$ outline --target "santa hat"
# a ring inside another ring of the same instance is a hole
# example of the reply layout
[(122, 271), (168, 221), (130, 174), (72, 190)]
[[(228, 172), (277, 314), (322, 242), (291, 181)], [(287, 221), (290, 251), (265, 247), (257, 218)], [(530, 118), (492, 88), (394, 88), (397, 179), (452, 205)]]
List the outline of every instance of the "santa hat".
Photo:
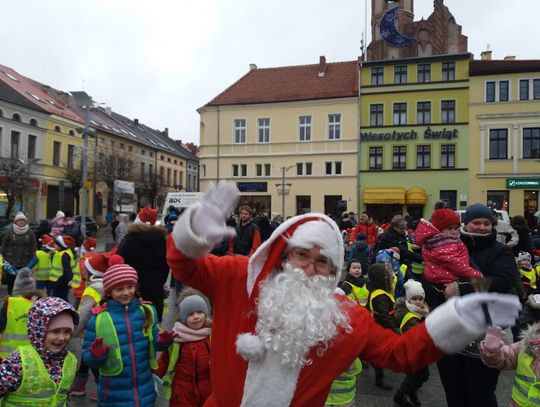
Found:
[(136, 270), (128, 264), (122, 263), (119, 264), (114, 262), (119, 260), (123, 261), (122, 256), (114, 255), (109, 261), (110, 267), (105, 272), (103, 276), (103, 286), (105, 294), (109, 294), (114, 289), (126, 285), (137, 285), (138, 281), (138, 276)]
[(109, 267), (109, 256), (102, 253), (98, 253), (86, 259), (85, 260), (84, 265), (87, 271), (96, 277), (101, 278)]
[(92, 237), (88, 237), (84, 242), (81, 248), (81, 253), (83, 254), (94, 251), (96, 249), (97, 245), (97, 241), (96, 239)]
[(60, 210), (58, 210), (55, 217), (60, 218), (64, 218), (65, 216), (64, 212)]
[(431, 218), (431, 223), (440, 231), (450, 226), (455, 225), (459, 226), (461, 222), (458, 214), (454, 210), (447, 208), (441, 208), (443, 209), (438, 209), (433, 212)]
[(50, 251), (54, 250), (54, 238), (51, 236), (47, 234), (45, 234), (41, 236), (39, 240), (41, 243), (43, 248)]
[(134, 222), (134, 223), (138, 223), (154, 225), (157, 219), (157, 217), (158, 211), (149, 207), (143, 207), (139, 212)]
[(55, 243), (61, 247), (61, 248), (66, 249), (70, 248), (72, 249), (76, 247), (76, 242), (74, 238), (72, 236), (68, 235), (60, 235), (55, 238)]
[(25, 214), (23, 212), (19, 212), (15, 215), (13, 223), (14, 222), (15, 223), (19, 220), (23, 220), (27, 222), (27, 218)]
[(284, 253), (288, 248), (295, 247), (311, 248), (315, 245), (321, 247), (321, 253), (329, 258), (340, 274), (343, 267), (344, 255), (343, 239), (337, 224), (325, 214), (309, 213), (291, 218), (278, 226), (269, 238), (263, 243), (259, 247), (250, 258), (248, 264), (247, 290), (252, 299), (258, 298), (259, 283), (265, 279), (273, 270), (281, 265)]
[(405, 282), (404, 287), (406, 295), (406, 301), (410, 301), (412, 297), (419, 296), (425, 299), (425, 292), (423, 287), (421, 283), (412, 279), (410, 279)]

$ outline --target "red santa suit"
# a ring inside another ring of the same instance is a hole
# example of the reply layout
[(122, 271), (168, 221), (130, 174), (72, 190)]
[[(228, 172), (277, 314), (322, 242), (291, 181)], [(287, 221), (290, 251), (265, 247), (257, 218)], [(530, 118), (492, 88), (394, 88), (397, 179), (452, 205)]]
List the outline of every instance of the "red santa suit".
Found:
[[(330, 218), (321, 214), (308, 214), (295, 217), (280, 225), (268, 240), (261, 245), (251, 258), (240, 256), (229, 256), (219, 257), (208, 254), (212, 248), (204, 238), (196, 235), (190, 224), (193, 213), (200, 206), (196, 205), (187, 209), (175, 226), (177, 232), (170, 235), (167, 242), (167, 259), (174, 277), (185, 284), (201, 291), (211, 300), (213, 307), (213, 331), (211, 357), (211, 376), (212, 394), (204, 406), (221, 406), (232, 407), (241, 405), (244, 391), (250, 387), (250, 378), (246, 379), (248, 364), (236, 351), (237, 335), (244, 333), (254, 333), (257, 316), (256, 300), (259, 293), (259, 283), (281, 264), (284, 250), (288, 239), (299, 225), (307, 221), (320, 220), (327, 221), (339, 235), (338, 227)], [(313, 363), (302, 367), (297, 377), (290, 377), (278, 371), (267, 386), (260, 382), (256, 390), (263, 406), (274, 406), (271, 400), (280, 381), (287, 380), (282, 386), (293, 388), (289, 405), (311, 407), (324, 405), (332, 382), (349, 367), (356, 357), (385, 368), (405, 372), (414, 372), (442, 357), (444, 351), (457, 351), (478, 333), (469, 331), (459, 323), (457, 315), (453, 307), (443, 315), (432, 317), (432, 326), (422, 323), (400, 336), (376, 324), (368, 311), (342, 296), (337, 297), (350, 318), (351, 332), (342, 330), (322, 356), (318, 356), (314, 348), (307, 354)], [(449, 340), (450, 331), (459, 331), (459, 343)], [(335, 253), (341, 253), (339, 265), (343, 262), (343, 240)]]

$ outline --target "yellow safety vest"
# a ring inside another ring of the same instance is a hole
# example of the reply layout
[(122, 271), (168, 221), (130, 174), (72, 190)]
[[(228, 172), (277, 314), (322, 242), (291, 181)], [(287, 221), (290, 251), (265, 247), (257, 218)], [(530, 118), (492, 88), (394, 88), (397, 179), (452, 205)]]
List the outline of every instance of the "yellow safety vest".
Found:
[(536, 271), (534, 268), (530, 270), (526, 270), (520, 268), (519, 271), (522, 278), (522, 283), (526, 285), (529, 285), (531, 288), (536, 289), (537, 287), (537, 278)]
[(355, 285), (348, 281), (343, 281), (350, 286), (352, 290), (351, 293), (347, 295), (347, 297), (359, 304), (363, 306), (367, 305), (369, 295), (369, 291), (366, 287), (366, 285), (359, 287)]
[(94, 301), (96, 305), (100, 303), (102, 296), (100, 292), (99, 292), (94, 288), (90, 286), (87, 286), (83, 292), (79, 306), (79, 309), (85, 298), (90, 297)]
[(344, 372), (333, 382), (325, 405), (342, 405), (350, 403), (355, 399), (356, 393), (356, 377), (362, 370), (362, 363), (357, 357), (351, 366)]
[(52, 380), (41, 358), (33, 346), (24, 346), (19, 348), (21, 358), (23, 375), (21, 384), (16, 391), (6, 394), (2, 402), (2, 406), (15, 407), (34, 406), (32, 407), (61, 407), (66, 406), (67, 396), (75, 377), (77, 366), (77, 360), (74, 355), (69, 351), (65, 358), (62, 369), (62, 377), (58, 385)]
[(540, 384), (531, 368), (533, 361), (533, 357), (521, 351), (518, 356), (516, 371), (512, 391), (512, 400), (521, 407), (531, 407), (540, 405)]
[(167, 400), (170, 400), (172, 392), (172, 382), (174, 377), (175, 371), (175, 366), (179, 357), (181, 348), (181, 344), (175, 341), (169, 348), (169, 360), (166, 373), (163, 377), (163, 388), (164, 394)]
[[(104, 337), (104, 345), (111, 346), (105, 364), (99, 368), (100, 375), (107, 376), (118, 376), (123, 370), (123, 365), (121, 351), (118, 336), (111, 316), (108, 311), (103, 311), (96, 316), (96, 337)], [(141, 312), (145, 313), (144, 308), (148, 309), (152, 316), (152, 324), (145, 330), (144, 335), (148, 336), (150, 356), (150, 366), (153, 370), (158, 368), (152, 330), (154, 324), (156, 319), (152, 307), (147, 304), (142, 304), (140, 307)]]
[(15, 351), (20, 346), (30, 345), (28, 337), (27, 320), (27, 314), (32, 304), (31, 300), (24, 297), (8, 297), (7, 302), (7, 323), (0, 342), (0, 357), (5, 358)]
[(71, 283), (71, 287), (76, 288), (80, 287), (81, 281), (81, 277), (79, 268), (77, 262), (75, 262), (73, 253), (71, 249), (67, 249), (57, 252), (53, 256), (51, 266), (51, 270), (49, 276), (49, 281), (56, 282), (63, 275), (62, 258), (63, 254), (66, 253), (70, 256), (70, 266), (72, 270), (73, 276)]
[(36, 250), (36, 254), (38, 261), (34, 267), (35, 279), (37, 281), (49, 281), (49, 276), (51, 269), (51, 258), (50, 253), (44, 250)]
[(3, 256), (0, 255), (0, 281), (2, 280), (3, 276)]
[(411, 312), (407, 312), (402, 319), (401, 323), (399, 328), (401, 333), (403, 334), (403, 328), (410, 320), (415, 318), (419, 320), (420, 322), (421, 318), (415, 314)]
[(372, 292), (371, 293), (369, 301), (369, 307), (371, 311), (372, 315), (376, 313), (373, 309), (373, 304), (372, 306), (373, 299), (380, 295), (386, 295), (391, 300), (395, 307), (395, 300), (393, 295), (381, 289), (377, 289)]

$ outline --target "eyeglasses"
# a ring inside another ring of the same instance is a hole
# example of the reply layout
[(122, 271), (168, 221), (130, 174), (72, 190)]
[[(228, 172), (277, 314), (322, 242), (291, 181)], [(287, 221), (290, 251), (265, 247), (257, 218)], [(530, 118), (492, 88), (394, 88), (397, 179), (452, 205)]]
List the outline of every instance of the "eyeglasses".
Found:
[(320, 256), (314, 259), (311, 255), (310, 250), (299, 248), (293, 248), (289, 253), (289, 258), (297, 267), (304, 268), (313, 265), (318, 274), (324, 275), (328, 275), (334, 271), (334, 266), (328, 258), (324, 256)]

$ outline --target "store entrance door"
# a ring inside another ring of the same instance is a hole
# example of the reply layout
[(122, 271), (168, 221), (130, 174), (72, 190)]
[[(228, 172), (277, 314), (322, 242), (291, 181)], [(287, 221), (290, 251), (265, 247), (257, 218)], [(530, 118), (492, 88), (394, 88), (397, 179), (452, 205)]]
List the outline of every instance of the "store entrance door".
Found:
[(523, 212), (524, 216), (528, 223), (530, 228), (534, 228), (536, 225), (536, 221), (534, 216), (538, 209), (538, 195), (539, 191), (529, 190), (524, 190), (524, 208)]

